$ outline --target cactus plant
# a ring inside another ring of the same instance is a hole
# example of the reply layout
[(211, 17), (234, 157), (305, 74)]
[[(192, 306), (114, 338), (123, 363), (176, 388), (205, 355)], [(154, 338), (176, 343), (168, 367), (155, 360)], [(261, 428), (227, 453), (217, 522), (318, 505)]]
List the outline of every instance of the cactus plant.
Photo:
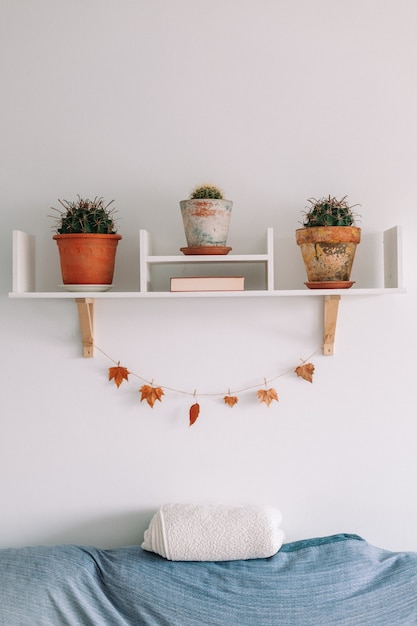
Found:
[(105, 204), (103, 198), (96, 196), (93, 200), (85, 199), (78, 195), (77, 201), (58, 200), (61, 205), (65, 210), (57, 209), (52, 207), (53, 210), (58, 211), (60, 215), (56, 218), (56, 232), (60, 234), (114, 234), (117, 232), (114, 215), (116, 209), (108, 207), (115, 201), (113, 200)]
[(232, 249), (226, 245), (233, 202), (224, 198), (222, 190), (217, 186), (210, 184), (203, 184), (194, 188), (187, 200), (180, 200), (180, 208), (188, 247), (180, 249), (185, 254), (227, 254)]
[(223, 199), (223, 193), (221, 189), (214, 185), (209, 184), (205, 184), (196, 187), (190, 194), (190, 199)]
[(354, 225), (357, 216), (352, 210), (355, 205), (349, 205), (346, 195), (339, 200), (329, 195), (318, 200), (312, 198), (308, 200), (310, 205), (305, 213), (303, 221), (303, 228), (296, 230), (296, 240), (301, 250), (308, 278), (307, 287), (312, 288), (349, 288), (354, 284), (349, 279), (357, 245), (360, 241), (362, 230)]
[(64, 210), (52, 208), (60, 214), (56, 218), (56, 233), (53, 237), (58, 246), (63, 283), (73, 291), (80, 290), (80, 286), (91, 285), (100, 290), (107, 290), (112, 284), (117, 244), (122, 237), (117, 233), (114, 216), (115, 209), (110, 207), (114, 201), (105, 204), (103, 198), (96, 196), (93, 200), (85, 199), (78, 195), (76, 201), (58, 200)]
[(311, 206), (307, 207), (303, 221), (303, 227), (333, 226), (354, 226), (357, 216), (352, 210), (356, 205), (349, 205), (347, 201), (347, 195), (339, 200), (336, 197), (329, 195), (318, 200), (314, 198), (307, 199)]

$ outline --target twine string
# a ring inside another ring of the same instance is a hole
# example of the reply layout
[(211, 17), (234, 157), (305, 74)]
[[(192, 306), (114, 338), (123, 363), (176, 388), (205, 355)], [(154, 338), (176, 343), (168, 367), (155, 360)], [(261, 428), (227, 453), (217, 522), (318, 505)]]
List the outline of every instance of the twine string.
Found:
[[(235, 390), (228, 389), (228, 396), (236, 395), (262, 387), (264, 384), (267, 389), (268, 385), (282, 377), (294, 372), (294, 368), (290, 368), (269, 379), (265, 378), (264, 379), (263, 385), (259, 383), (239, 388)], [(132, 371), (129, 370), (129, 375), (134, 377), (146, 384), (150, 385), (151, 387), (156, 386), (164, 390), (190, 396), (196, 398), (197, 391), (195, 388), (193, 392), (175, 388), (165, 385), (154, 385), (154, 379), (149, 380)], [(120, 366), (120, 360), (117, 361), (94, 343), (94, 348), (117, 366)], [(210, 397), (223, 397), (225, 392), (199, 392), (199, 396)], [(300, 359), (302, 364), (306, 363), (321, 350), (319, 348), (312, 353), (305, 359)]]

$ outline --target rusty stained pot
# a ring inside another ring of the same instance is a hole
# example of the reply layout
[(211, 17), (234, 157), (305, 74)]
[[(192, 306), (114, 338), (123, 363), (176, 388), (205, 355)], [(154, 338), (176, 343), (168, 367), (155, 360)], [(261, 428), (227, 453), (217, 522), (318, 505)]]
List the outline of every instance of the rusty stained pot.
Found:
[(57, 234), (53, 238), (57, 243), (59, 252), (62, 278), (65, 285), (112, 285), (117, 245), (122, 236), (115, 234), (83, 234)]
[(223, 199), (188, 199), (180, 201), (180, 207), (187, 244), (191, 248), (218, 246), (226, 246), (233, 203), (229, 200)]
[(326, 282), (349, 281), (357, 245), (360, 241), (361, 235), (361, 229), (353, 226), (329, 226), (327, 227), (309, 227), (296, 230), (296, 241), (300, 247), (309, 282)]

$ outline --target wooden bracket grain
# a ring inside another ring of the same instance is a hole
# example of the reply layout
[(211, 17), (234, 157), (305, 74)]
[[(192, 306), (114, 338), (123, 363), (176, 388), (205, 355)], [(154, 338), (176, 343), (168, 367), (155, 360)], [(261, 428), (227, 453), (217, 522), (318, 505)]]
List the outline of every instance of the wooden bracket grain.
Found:
[(324, 324), (323, 347), (323, 354), (326, 356), (330, 356), (334, 354), (334, 347), (338, 310), (339, 303), (341, 296), (339, 295), (326, 295), (324, 298)]
[(77, 298), (76, 301), (78, 309), (83, 348), (83, 356), (89, 358), (93, 357), (94, 353), (94, 336), (93, 329), (94, 298)]

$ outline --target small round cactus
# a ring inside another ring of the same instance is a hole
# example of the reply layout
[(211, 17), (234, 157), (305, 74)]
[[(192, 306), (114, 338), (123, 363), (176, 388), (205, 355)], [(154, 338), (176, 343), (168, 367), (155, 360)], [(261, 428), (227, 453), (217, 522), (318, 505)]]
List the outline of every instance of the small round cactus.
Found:
[(303, 227), (330, 226), (354, 226), (356, 215), (352, 210), (356, 205), (349, 205), (346, 196), (339, 200), (329, 195), (318, 200), (314, 198), (308, 200), (311, 206), (307, 207), (303, 221)]
[(221, 189), (214, 185), (208, 184), (204, 184), (206, 185), (201, 185), (197, 187), (192, 191), (190, 195), (190, 199), (223, 199), (223, 193)]
[(59, 234), (78, 234), (82, 233), (91, 234), (116, 234), (116, 228), (114, 216), (115, 208), (109, 209), (114, 200), (110, 201), (108, 204), (104, 204), (103, 198), (97, 196), (92, 200), (82, 198), (78, 195), (77, 201), (58, 200), (61, 205), (65, 210), (55, 209), (61, 214), (55, 219), (57, 220), (56, 229)]

